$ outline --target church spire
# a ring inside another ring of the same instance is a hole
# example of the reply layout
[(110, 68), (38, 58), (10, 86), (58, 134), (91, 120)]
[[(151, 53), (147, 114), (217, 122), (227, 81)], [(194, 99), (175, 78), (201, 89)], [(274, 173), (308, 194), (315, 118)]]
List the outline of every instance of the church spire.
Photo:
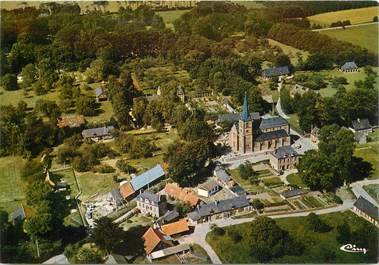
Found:
[(245, 93), (243, 107), (242, 106), (241, 120), (246, 121), (250, 120), (251, 118), (249, 110), (248, 102), (247, 97), (246, 91)]

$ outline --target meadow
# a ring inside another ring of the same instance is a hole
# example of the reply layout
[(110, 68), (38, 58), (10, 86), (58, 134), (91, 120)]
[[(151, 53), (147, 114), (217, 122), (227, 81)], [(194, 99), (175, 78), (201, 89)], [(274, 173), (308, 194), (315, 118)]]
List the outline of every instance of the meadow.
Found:
[(188, 10), (170, 10), (166, 11), (161, 11), (155, 12), (162, 17), (165, 24), (167, 28), (175, 29), (174, 28), (173, 22), (184, 14), (190, 11)]
[(334, 22), (341, 21), (350, 20), (351, 24), (357, 24), (371, 22), (373, 21), (373, 17), (378, 15), (378, 7), (367, 7), (365, 8), (351, 9), (332, 12), (328, 12), (315, 15), (308, 17), (308, 18), (312, 24), (319, 24), (325, 26), (330, 26), (330, 24)]
[[(341, 244), (336, 241), (337, 234), (336, 227), (344, 222), (348, 223), (353, 231), (360, 225), (366, 222), (366, 221), (349, 211), (322, 215), (319, 217), (332, 228), (329, 232), (321, 233), (310, 231), (304, 217), (281, 218), (276, 220), (277, 224), (283, 229), (287, 231), (296, 241), (304, 243), (304, 250), (301, 256), (285, 256), (270, 260), (269, 263), (293, 263), (297, 264), (312, 263), (325, 263), (323, 255), (324, 249), (328, 249), (333, 253), (334, 259), (331, 263), (355, 263), (376, 262), (373, 260), (367, 260), (368, 255), (353, 253), (348, 253), (340, 251)], [(212, 232), (208, 233), (206, 239), (220, 258), (223, 263), (257, 263), (256, 259), (250, 255), (250, 250), (248, 244), (248, 235), (251, 228), (251, 223), (247, 223), (238, 225), (225, 227), (226, 232), (223, 236), (216, 235)], [(240, 242), (235, 243), (228, 234), (229, 231), (236, 231), (243, 237)]]
[(364, 25), (342, 29), (341, 28), (333, 29), (329, 30), (319, 31), (319, 33), (324, 34), (337, 39), (343, 41), (349, 42), (355, 45), (357, 45), (367, 49), (371, 52), (378, 54), (378, 32), (379, 24), (371, 24), (369, 25)]
[(291, 46), (286, 45), (282, 43), (272, 39), (268, 39), (269, 43), (271, 46), (275, 46), (281, 48), (284, 54), (288, 55), (293, 65), (297, 65), (298, 61), (297, 54), (299, 54), (302, 56), (303, 60), (306, 60), (308, 58), (309, 54), (309, 52), (298, 49)]

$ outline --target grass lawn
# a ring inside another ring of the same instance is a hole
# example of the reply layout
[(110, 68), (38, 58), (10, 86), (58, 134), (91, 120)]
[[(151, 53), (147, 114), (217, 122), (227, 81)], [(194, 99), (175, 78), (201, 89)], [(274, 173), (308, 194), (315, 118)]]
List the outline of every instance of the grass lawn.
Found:
[(295, 185), (299, 187), (306, 187), (306, 186), (301, 179), (298, 174), (294, 173), (292, 174), (291, 174), (287, 176), (287, 180), (290, 184)]
[(377, 44), (378, 36), (378, 24), (371, 24), (369, 25), (363, 25), (358, 27), (354, 27), (343, 29), (337, 29), (321, 31), (319, 32), (321, 33), (337, 39), (343, 41), (349, 42), (355, 45), (357, 45), (367, 49), (372, 52), (378, 54), (378, 42)]
[(45, 95), (38, 95), (40, 96), (35, 95), (34, 91), (29, 91), (27, 95), (24, 94), (24, 90), (22, 89), (11, 91), (4, 90), (3, 87), (0, 87), (0, 105), (8, 105), (10, 104), (15, 106), (19, 103), (18, 102), (22, 100), (26, 102), (28, 107), (30, 108), (34, 108), (35, 104), (35, 103), (38, 99), (42, 99), (56, 101), (58, 98), (58, 92), (54, 90), (50, 92)]
[[(350, 90), (355, 88), (355, 81), (361, 80), (365, 80), (366, 75), (362, 67), (359, 72), (356, 72), (346, 73), (338, 71), (337, 69), (331, 70), (320, 71), (319, 73), (325, 77), (325, 78), (336, 77), (345, 77), (347, 80), (348, 84), (343, 86), (348, 90)], [(326, 97), (330, 97), (334, 95), (337, 91), (334, 87), (333, 89), (329, 83), (326, 88), (320, 89), (320, 92), (321, 96)], [(378, 68), (373, 68), (373, 70), (378, 72)], [(379, 76), (376, 81), (378, 85), (379, 80)]]
[(298, 114), (294, 113), (296, 114), (291, 114), (287, 115), (291, 118), (288, 121), (290, 125), (290, 127), (294, 130), (299, 133), (303, 132), (302, 131), (299, 124), (299, 119)]
[(371, 137), (377, 140), (368, 143), (366, 144), (358, 144), (354, 152), (354, 155), (358, 156), (371, 163), (373, 167), (373, 172), (369, 178), (371, 179), (375, 179), (379, 178), (379, 141), (377, 138), (379, 134), (379, 130), (377, 128), (373, 133), (369, 135)]
[(264, 191), (264, 188), (256, 184), (252, 184), (249, 180), (242, 179), (240, 176), (238, 168), (236, 169), (229, 170), (229, 172), (231, 175), (234, 181), (238, 183), (238, 184), (248, 192), (252, 192), (259, 193)]
[(300, 53), (302, 56), (304, 60), (309, 56), (309, 52), (298, 49), (291, 46), (286, 45), (277, 41), (272, 39), (268, 39), (269, 43), (271, 46), (275, 46), (281, 48), (284, 54), (288, 55), (288, 56), (290, 59), (292, 64), (295, 65), (298, 63), (297, 57), (297, 53)]
[(175, 29), (174, 28), (173, 22), (184, 14), (190, 11), (188, 10), (170, 10), (166, 11), (161, 11), (155, 12), (162, 17), (165, 24), (167, 28)]
[(371, 185), (367, 185), (363, 187), (366, 192), (374, 199), (379, 203), (379, 184), (369, 184)]
[(373, 22), (373, 17), (378, 15), (378, 7), (364, 7), (366, 8), (351, 9), (332, 12), (328, 12), (315, 15), (308, 17), (308, 18), (312, 24), (320, 24), (326, 26), (330, 26), (330, 24), (334, 22), (341, 21), (350, 20), (351, 24), (356, 24), (369, 22)]
[[(352, 230), (356, 230), (357, 226), (367, 221), (348, 211), (344, 212), (334, 213), (320, 216), (327, 224), (333, 228), (331, 231), (324, 233), (317, 233), (308, 230), (304, 217), (297, 217), (276, 219), (277, 224), (283, 229), (289, 232), (291, 236), (304, 245), (304, 250), (301, 256), (285, 256), (269, 261), (269, 263), (295, 263), (299, 264), (310, 263), (325, 263), (321, 253), (321, 248), (326, 248), (334, 252), (335, 256), (333, 263), (368, 263), (375, 262), (375, 260), (368, 260), (367, 254), (348, 253), (340, 251), (341, 244), (336, 241), (337, 232), (335, 228), (345, 221), (349, 224)], [(248, 244), (248, 236), (249, 232), (252, 228), (250, 223), (246, 223), (225, 228), (226, 232), (223, 236), (217, 236), (212, 233), (208, 233), (206, 239), (220, 258), (223, 263), (257, 263), (254, 257), (250, 256), (250, 250)], [(237, 231), (243, 238), (240, 242), (236, 243), (227, 235), (229, 230)]]
[(315, 208), (322, 207), (323, 205), (320, 201), (315, 198), (311, 196), (306, 196), (302, 198), (302, 201), (303, 203), (311, 208)]
[(80, 173), (76, 173), (82, 192), (82, 194), (80, 198), (84, 201), (87, 200), (94, 195), (98, 195), (107, 193), (108, 192), (113, 188), (117, 187), (119, 185), (113, 181), (113, 175), (111, 174), (104, 174), (91, 172), (89, 171), (90, 172)]
[(121, 226), (125, 231), (133, 227), (141, 225), (142, 226), (149, 226), (153, 223), (153, 219), (139, 214), (140, 215), (135, 215), (130, 218), (126, 221), (120, 224), (120, 228)]
[(23, 191), (23, 187), (24, 183), (20, 176), (20, 174), (24, 160), (19, 156), (7, 156), (0, 158), (0, 185), (1, 189), (0, 198), (0, 208), (10, 213), (15, 210), (15, 208), (25, 201), (25, 196)]

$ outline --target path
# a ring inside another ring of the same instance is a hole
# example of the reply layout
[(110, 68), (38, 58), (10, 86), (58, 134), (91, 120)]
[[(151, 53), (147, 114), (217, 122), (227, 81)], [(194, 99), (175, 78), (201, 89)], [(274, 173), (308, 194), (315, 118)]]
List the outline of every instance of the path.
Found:
[(53, 257), (52, 257), (41, 264), (70, 264), (68, 260), (64, 254), (63, 253), (58, 255), (57, 255)]
[[(367, 23), (363, 23), (359, 24), (349, 25), (345, 26), (345, 28), (347, 28), (363, 26), (367, 25), (378, 24), (378, 22), (369, 22)], [(333, 30), (338, 29), (342, 29), (343, 27), (329, 27), (329, 28), (313, 29), (312, 31), (318, 32), (321, 31)]]
[(370, 180), (366, 179), (366, 180), (359, 181), (351, 184), (352, 192), (353, 190), (354, 195), (358, 198), (361, 196), (372, 203), (378, 207), (379, 207), (379, 205), (376, 200), (369, 195), (363, 188), (364, 185), (375, 184), (379, 184), (379, 179)]
[(281, 79), (278, 84), (278, 88), (279, 96), (276, 106), (276, 109), (279, 115), (285, 119), (290, 119), (290, 117), (284, 113), (284, 111), (282, 110), (280, 98), (280, 93), (283, 83), (283, 82)]
[[(206, 236), (209, 231), (210, 233), (210, 225), (215, 224), (220, 227), (225, 227), (244, 223), (254, 221), (255, 217), (249, 218), (233, 219), (231, 218), (221, 219), (206, 223), (196, 225), (193, 233), (189, 235), (185, 235), (178, 240), (183, 243), (188, 243), (190, 244), (195, 243), (201, 245), (205, 250), (209, 256), (213, 264), (222, 264), (220, 259), (212, 248), (206, 240)], [(342, 205), (339, 205), (334, 207), (312, 211), (313, 212), (319, 215), (324, 214), (343, 211), (347, 210), (353, 207), (354, 200), (345, 200)], [(277, 218), (296, 217), (307, 216), (311, 211), (307, 211), (305, 212), (289, 213), (287, 214), (268, 216), (275, 219)]]

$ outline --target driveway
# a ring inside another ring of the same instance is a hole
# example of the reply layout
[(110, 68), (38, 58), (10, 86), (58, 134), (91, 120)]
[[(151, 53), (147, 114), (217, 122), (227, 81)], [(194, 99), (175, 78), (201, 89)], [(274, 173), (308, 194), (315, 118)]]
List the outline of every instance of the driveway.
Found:
[[(194, 243), (201, 245), (205, 250), (209, 256), (213, 264), (222, 264), (220, 259), (212, 248), (205, 239), (208, 232), (210, 232), (210, 225), (215, 224), (220, 227), (225, 227), (244, 223), (254, 221), (255, 217), (249, 218), (233, 219), (231, 218), (221, 219), (214, 221), (197, 225), (196, 225), (193, 233), (189, 235), (186, 235), (178, 239), (180, 242), (189, 244)], [(312, 211), (318, 215), (325, 214), (343, 211), (347, 210), (353, 207), (354, 200), (345, 200), (342, 205), (339, 205), (334, 207)], [(278, 215), (268, 216), (275, 219), (279, 218), (294, 217), (306, 216), (311, 212), (303, 212), (293, 213)]]
[(283, 83), (283, 81), (279, 81), (278, 86), (279, 97), (276, 105), (276, 109), (279, 115), (285, 119), (290, 119), (290, 117), (286, 115), (282, 109), (280, 99), (280, 93)]
[(361, 196), (372, 203), (376, 206), (379, 207), (379, 205), (376, 200), (369, 195), (363, 188), (364, 185), (375, 184), (379, 184), (379, 179), (370, 180), (366, 179), (366, 180), (359, 181), (351, 184), (352, 192), (353, 190), (354, 195), (358, 198)]

